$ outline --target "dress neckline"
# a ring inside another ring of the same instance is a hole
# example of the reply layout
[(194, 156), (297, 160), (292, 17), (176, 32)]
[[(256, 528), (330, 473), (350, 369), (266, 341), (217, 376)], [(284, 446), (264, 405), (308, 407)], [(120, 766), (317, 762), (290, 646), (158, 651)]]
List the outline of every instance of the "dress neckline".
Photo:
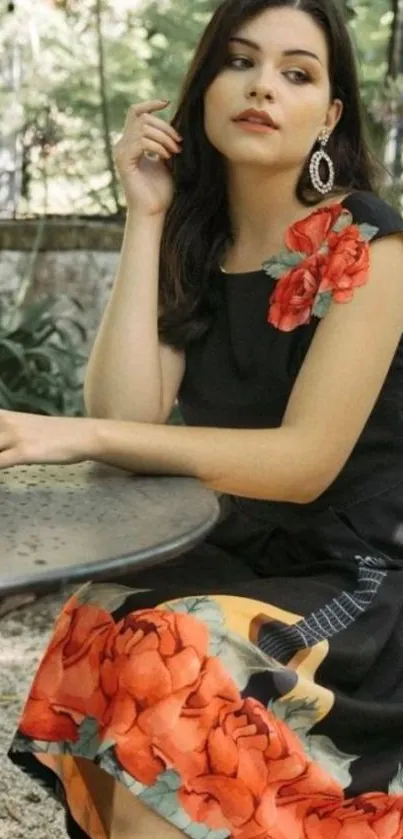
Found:
[[(314, 213), (321, 209), (326, 209), (326, 207), (340, 206), (345, 207), (352, 196), (357, 194), (357, 190), (356, 192), (350, 192), (343, 198), (330, 204), (325, 204), (321, 206), (316, 205), (311, 212), (301, 219), (296, 220), (298, 221), (306, 221), (314, 215)], [(222, 277), (237, 277), (239, 278), (265, 274), (263, 267), (251, 271), (235, 272), (229, 272), (219, 266), (219, 272)], [(288, 232), (296, 222), (292, 222), (284, 231), (284, 242)], [(270, 259), (274, 258), (280, 254), (278, 253), (273, 255)]]

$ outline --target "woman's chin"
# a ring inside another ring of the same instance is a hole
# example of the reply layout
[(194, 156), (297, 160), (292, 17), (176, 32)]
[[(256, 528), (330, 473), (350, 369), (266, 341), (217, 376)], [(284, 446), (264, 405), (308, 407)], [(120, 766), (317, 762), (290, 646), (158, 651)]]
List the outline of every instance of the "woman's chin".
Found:
[(229, 165), (235, 166), (262, 167), (272, 167), (278, 164), (278, 160), (273, 157), (273, 155), (269, 155), (264, 151), (260, 152), (255, 150), (235, 150), (237, 151), (231, 150), (232, 151), (224, 155)]

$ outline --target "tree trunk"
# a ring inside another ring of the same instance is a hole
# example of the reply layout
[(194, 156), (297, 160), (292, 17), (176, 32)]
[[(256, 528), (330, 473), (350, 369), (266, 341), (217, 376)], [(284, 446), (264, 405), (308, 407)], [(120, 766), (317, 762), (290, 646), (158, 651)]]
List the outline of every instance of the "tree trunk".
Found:
[[(392, 180), (395, 182), (401, 178), (402, 172), (402, 155), (403, 133), (403, 125), (399, 107), (399, 104), (396, 100), (391, 102), (392, 112), (392, 117), (386, 140), (385, 149), (384, 162), (392, 176)], [(388, 59), (387, 78), (395, 82), (403, 73), (403, 4), (402, 0), (390, 0), (393, 16), (388, 51)]]
[(102, 116), (105, 154), (109, 172), (111, 177), (110, 188), (117, 214), (121, 209), (118, 186), (111, 142), (107, 90), (104, 48), (102, 32), (102, 0), (95, 0), (95, 11), (98, 57), (98, 67), (100, 91), (101, 112)]
[[(16, 130), (8, 129), (8, 112), (2, 114), (3, 120), (3, 132), (0, 127), (0, 216), (11, 217), (16, 214), (21, 194), (22, 168), (22, 143), (20, 133)], [(17, 38), (13, 28), (10, 28), (10, 40), (1, 56), (0, 69), (0, 79), (4, 90), (15, 94), (14, 107), (18, 107), (18, 91), (21, 83), (22, 73), (22, 62), (21, 49), (17, 42)]]

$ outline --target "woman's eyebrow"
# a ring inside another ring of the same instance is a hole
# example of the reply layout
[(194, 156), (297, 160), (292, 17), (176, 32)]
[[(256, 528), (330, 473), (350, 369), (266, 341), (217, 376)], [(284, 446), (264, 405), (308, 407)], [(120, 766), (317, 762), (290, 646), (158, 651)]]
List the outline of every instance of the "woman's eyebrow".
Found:
[[(236, 42), (244, 45), (256, 50), (257, 51), (262, 52), (261, 46), (255, 42), (243, 37), (239, 36), (233, 36), (229, 38), (229, 43), (233, 43)], [(322, 63), (318, 56), (314, 53), (304, 49), (297, 48), (293, 49), (290, 49), (283, 51), (283, 55), (287, 56), (298, 55), (302, 55), (310, 57), (316, 59), (321, 65)]]

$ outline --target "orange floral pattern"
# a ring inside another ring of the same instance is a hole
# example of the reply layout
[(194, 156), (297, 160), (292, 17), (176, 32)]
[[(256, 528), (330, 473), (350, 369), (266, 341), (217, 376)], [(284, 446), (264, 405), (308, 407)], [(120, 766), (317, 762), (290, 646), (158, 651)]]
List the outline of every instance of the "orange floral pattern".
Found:
[(107, 609), (72, 598), (65, 606), (37, 674), (20, 722), (20, 734), (33, 740), (36, 751), (40, 752), (39, 740), (59, 744), (63, 755), (63, 744), (74, 743), (77, 754), (86, 755), (84, 742), (80, 753), (81, 728), (89, 716), (98, 722), (98, 754), (110, 748), (117, 768), (122, 768), (144, 788), (151, 789), (167, 771), (175, 770), (179, 779), (176, 793), (177, 809), (208, 830), (224, 830), (234, 839), (358, 839), (400, 839), (403, 835), (403, 797), (374, 793), (347, 800), (338, 782), (306, 754), (299, 739), (284, 722), (252, 696), (243, 698), (234, 679), (217, 656), (209, 655), (209, 626), (198, 616), (163, 606), (130, 612), (117, 623)]
[(315, 812), (311, 812), (306, 815), (304, 821), (304, 832), (302, 836), (311, 839), (366, 839), (399, 839), (403, 836), (403, 801), (401, 796), (397, 797), (389, 796), (387, 801), (385, 795), (380, 793), (370, 793), (345, 802), (342, 807), (326, 806)]
[(266, 272), (278, 280), (271, 296), (267, 319), (270, 324), (283, 331), (289, 332), (302, 325), (309, 323), (313, 316), (324, 317), (333, 298), (337, 302), (347, 302), (351, 299), (356, 288), (366, 283), (368, 279), (370, 260), (368, 243), (379, 229), (366, 224), (359, 225), (353, 224), (351, 213), (340, 204), (318, 209), (306, 218), (288, 228), (285, 239), (286, 250), (278, 256), (267, 261), (263, 266)]

